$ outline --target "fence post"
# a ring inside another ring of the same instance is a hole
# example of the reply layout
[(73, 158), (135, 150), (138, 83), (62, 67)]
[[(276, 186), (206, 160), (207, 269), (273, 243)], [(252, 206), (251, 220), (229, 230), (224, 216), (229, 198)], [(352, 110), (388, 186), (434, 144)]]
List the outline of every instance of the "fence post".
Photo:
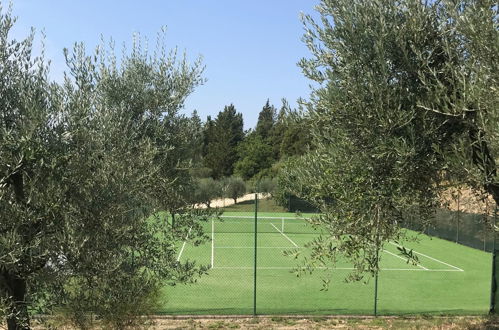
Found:
[(459, 241), (459, 231), (460, 213), (460, 195), (458, 195), (457, 200), (457, 220), (456, 237), (456, 243), (460, 242)]
[(379, 259), (379, 252), (380, 248), (379, 235), (379, 206), (376, 211), (376, 243), (375, 241), (376, 247), (376, 256), (375, 254), (376, 262), (375, 282), (374, 285), (374, 315), (376, 318), (377, 314), (378, 292), (378, 282), (379, 264), (380, 260)]
[[(482, 218), (483, 224), (483, 251), (486, 252), (486, 245), (488, 233), (487, 227), (489, 214), (489, 208), (488, 199), (485, 200), (486, 206), (486, 210), (484, 214), (483, 215), (483, 220)], [(495, 217), (496, 211), (495, 213), (496, 208), (495, 207), (493, 215), (494, 223), (492, 227), (493, 231), (494, 234), (495, 232)]]
[(256, 311), (257, 297), (257, 231), (258, 227), (257, 225), (258, 203), (258, 193), (255, 193), (255, 208), (254, 229), (254, 282), (253, 303), (253, 315), (255, 316), (257, 315)]
[[(377, 317), (377, 311), (378, 293), (378, 276), (379, 270), (376, 270), (375, 275), (374, 292), (374, 316)], [(378, 254), (378, 253), (379, 252), (375, 253)]]
[(496, 269), (497, 265), (496, 254), (496, 244), (497, 234), (496, 230), (497, 210), (497, 205), (494, 211), (493, 224), (492, 228), (493, 234), (492, 261), (492, 269), (491, 284), (491, 288), (490, 305), (489, 314), (496, 314), (497, 312), (496, 308), (497, 290), (497, 274)]

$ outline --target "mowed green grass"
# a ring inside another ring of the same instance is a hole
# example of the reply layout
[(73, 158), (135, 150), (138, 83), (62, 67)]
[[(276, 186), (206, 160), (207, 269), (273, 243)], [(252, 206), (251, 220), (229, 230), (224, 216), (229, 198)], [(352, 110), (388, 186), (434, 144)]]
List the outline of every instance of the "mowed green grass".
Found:
[[(379, 275), (378, 300), (378, 313), (383, 315), (430, 314), (485, 314), (488, 310), (490, 289), (491, 257), (488, 253), (436, 238), (420, 235), (420, 241), (404, 244), (418, 253), (420, 265), (408, 264), (398, 253), (397, 247), (390, 243), (386, 244), (382, 253), (381, 271)], [(309, 229), (304, 229), (304, 223), (285, 220), (283, 228), (281, 217), (294, 217), (288, 213), (271, 213), (258, 216), (271, 216), (276, 219), (260, 219), (258, 225), (257, 276), (257, 314), (373, 314), (374, 281), (347, 283), (343, 280), (351, 270), (351, 265), (340, 261), (331, 273), (320, 270), (298, 277), (291, 270), (297, 266), (297, 261), (283, 255), (283, 251), (297, 248), (306, 254), (305, 244), (317, 236)], [(196, 284), (164, 288), (163, 308), (158, 312), (172, 314), (253, 314), (254, 263), (254, 225), (251, 213), (231, 213), (223, 215), (239, 215), (247, 218), (228, 218), (223, 221), (215, 220), (212, 227), (211, 223), (206, 224), (206, 232), (214, 241), (197, 247), (187, 244), (181, 250), (180, 260), (194, 260), (201, 264), (213, 266), (209, 273), (200, 278)], [(332, 273), (329, 291), (322, 290), (322, 278)]]

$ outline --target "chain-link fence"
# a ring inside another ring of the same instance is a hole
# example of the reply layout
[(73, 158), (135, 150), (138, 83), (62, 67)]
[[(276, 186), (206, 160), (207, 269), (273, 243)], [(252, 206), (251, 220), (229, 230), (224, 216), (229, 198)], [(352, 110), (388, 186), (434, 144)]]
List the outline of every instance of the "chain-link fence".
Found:
[(457, 210), (451, 210), (441, 209), (436, 212), (435, 218), (427, 228), (423, 228), (416, 218), (407, 217), (407, 221), (403, 223), (403, 227), (419, 232), (423, 232), (427, 235), (440, 238), (474, 248), (489, 252), (493, 250), (494, 237), (492, 228), (494, 217), (483, 214), (477, 214), (469, 213)]
[[(178, 314), (308, 314), (312, 315), (331, 314), (395, 315), (416, 314), (485, 314), (489, 310), (491, 289), (491, 256), (489, 252), (493, 250), (493, 216), (486, 217), (458, 210), (442, 210), (437, 213), (434, 223), (422, 234), (417, 234), (421, 229), (416, 219), (410, 219), (403, 225), (409, 229), (408, 236), (415, 238), (404, 243), (404, 247), (412, 250), (418, 259), (418, 263), (408, 263), (405, 257), (400, 255), (398, 243), (386, 242), (381, 251), (381, 267), (376, 288), (374, 278), (367, 277), (363, 282), (348, 282), (344, 280), (354, 267), (346, 261), (338, 260), (334, 269), (325, 270), (319, 267), (310, 272), (300, 261), (304, 260), (311, 251), (307, 244), (321, 235), (321, 230), (312, 228), (305, 219), (314, 215), (304, 212), (302, 204), (299, 215), (288, 210), (293, 208), (293, 200), (284, 206), (278, 205), (268, 196), (259, 195), (259, 199), (244, 202), (225, 209), (221, 218), (215, 218), (205, 225), (205, 230), (210, 239), (209, 244), (196, 247), (186, 244), (180, 251), (178, 258), (192, 260), (210, 267), (208, 274), (202, 276), (196, 284), (165, 289), (167, 299), (162, 312)], [(328, 290), (323, 290), (324, 281), (329, 281)]]

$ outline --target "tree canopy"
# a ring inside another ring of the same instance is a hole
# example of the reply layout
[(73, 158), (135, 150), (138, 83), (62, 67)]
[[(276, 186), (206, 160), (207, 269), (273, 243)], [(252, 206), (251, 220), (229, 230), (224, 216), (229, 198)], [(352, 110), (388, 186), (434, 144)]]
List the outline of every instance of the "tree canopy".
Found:
[(245, 137), (244, 141), (241, 142), (238, 147), (238, 153), (239, 159), (235, 165), (234, 173), (240, 176), (244, 179), (247, 180), (252, 178), (262, 171), (271, 167), (273, 162), (272, 155), (272, 149), (269, 143), (259, 135), (254, 132)]
[(495, 160), (497, 156), (498, 112), (499, 47), (498, 8), (494, 1), (399, 1), (323, 0), (317, 8), (322, 20), (316, 22), (309, 16), (304, 17), (307, 30), (304, 39), (312, 56), (299, 62), (305, 75), (317, 83), (308, 106), (314, 151), (298, 159), (290, 160), (280, 180), (292, 192), (314, 203), (325, 213), (315, 221), (329, 228), (329, 234), (311, 243), (317, 253), (308, 261), (327, 264), (341, 255), (352, 261), (356, 269), (351, 278), (358, 279), (366, 272), (378, 272), (379, 250), (385, 241), (402, 239), (400, 225), (408, 211), (418, 215), (423, 224), (428, 224), (440, 202), (440, 194), (451, 185), (467, 184), (499, 201), (498, 183)]
[[(64, 303), (83, 313), (93, 311), (105, 318), (127, 304), (131, 312), (133, 304), (155, 292), (160, 284), (190, 281), (205, 270), (189, 262), (180, 263), (176, 259), (176, 241), (184, 240), (190, 227), (192, 240), (199, 243), (203, 240), (200, 224), (195, 220), (204, 218), (199, 211), (189, 210), (186, 196), (193, 187), (188, 172), (190, 132), (185, 128), (190, 120), (178, 114), (185, 99), (202, 80), (202, 67), (199, 61), (192, 64), (172, 51), (168, 54), (161, 39), (154, 55), (145, 52), (138, 37), (129, 53), (123, 53), (119, 65), (112, 45), (98, 47), (93, 55), (88, 55), (82, 44), (76, 44), (71, 51), (65, 50), (68, 69), (63, 84), (50, 82), (45, 58), (33, 56), (33, 34), (23, 41), (11, 40), (10, 33), (14, 20), (8, 11), (0, 16), (0, 91), (2, 107), (0, 120), (0, 314), (6, 317), (9, 329), (29, 328), (28, 312)], [(175, 229), (157, 211), (173, 209), (182, 214)]]

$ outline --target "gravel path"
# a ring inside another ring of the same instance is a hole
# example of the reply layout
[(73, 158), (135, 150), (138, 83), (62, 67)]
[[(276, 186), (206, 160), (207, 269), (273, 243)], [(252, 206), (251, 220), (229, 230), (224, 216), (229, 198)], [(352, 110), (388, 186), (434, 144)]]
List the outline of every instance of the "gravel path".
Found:
[[(224, 207), (229, 206), (234, 204), (234, 200), (231, 198), (223, 198), (221, 199), (216, 199), (212, 201), (210, 206), (213, 208), (218, 207)], [(237, 203), (249, 200), (253, 200), (255, 196), (255, 193), (249, 193), (237, 199)], [(259, 200), (267, 197), (267, 194), (261, 193), (259, 193), (258, 196)], [(204, 204), (199, 204), (195, 207), (200, 208), (206, 208), (208, 207)]]

